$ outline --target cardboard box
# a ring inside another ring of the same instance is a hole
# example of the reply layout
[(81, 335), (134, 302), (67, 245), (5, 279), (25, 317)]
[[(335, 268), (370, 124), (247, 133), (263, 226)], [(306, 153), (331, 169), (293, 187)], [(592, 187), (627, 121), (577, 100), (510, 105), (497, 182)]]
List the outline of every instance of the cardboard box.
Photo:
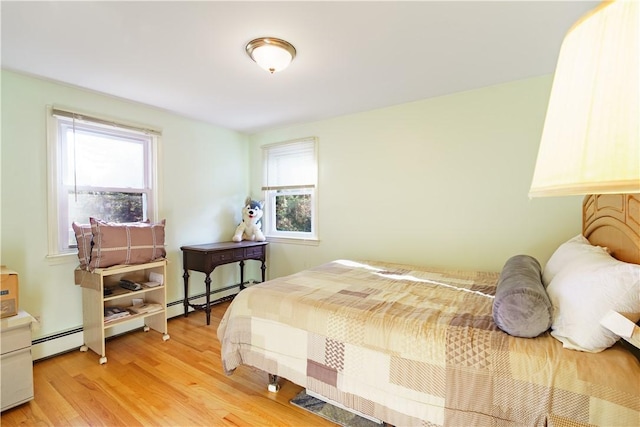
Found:
[(3, 266), (0, 266), (0, 309), (1, 311), (0, 318), (10, 317), (18, 314), (19, 304), (18, 273)]

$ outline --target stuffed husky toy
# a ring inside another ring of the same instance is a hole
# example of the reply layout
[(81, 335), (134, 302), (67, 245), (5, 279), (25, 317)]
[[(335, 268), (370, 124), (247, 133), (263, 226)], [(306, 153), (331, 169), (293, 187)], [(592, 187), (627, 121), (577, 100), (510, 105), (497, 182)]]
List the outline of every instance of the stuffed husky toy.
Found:
[(261, 230), (261, 225), (260, 220), (263, 214), (263, 202), (254, 201), (249, 197), (245, 200), (245, 205), (242, 211), (242, 222), (237, 227), (234, 235), (232, 239), (235, 242), (239, 242), (243, 240), (258, 241), (265, 241), (266, 239)]

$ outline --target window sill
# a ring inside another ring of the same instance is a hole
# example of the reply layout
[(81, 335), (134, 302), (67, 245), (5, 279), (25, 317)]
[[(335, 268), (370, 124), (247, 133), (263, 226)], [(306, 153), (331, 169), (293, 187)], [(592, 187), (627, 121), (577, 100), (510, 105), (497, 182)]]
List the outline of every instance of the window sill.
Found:
[(45, 257), (49, 265), (75, 264), (79, 264), (78, 255), (74, 252), (70, 253), (50, 254)]
[(267, 236), (267, 241), (270, 243), (276, 243), (293, 244), (309, 246), (319, 246), (321, 240), (317, 239), (298, 238), (286, 237), (271, 237)]

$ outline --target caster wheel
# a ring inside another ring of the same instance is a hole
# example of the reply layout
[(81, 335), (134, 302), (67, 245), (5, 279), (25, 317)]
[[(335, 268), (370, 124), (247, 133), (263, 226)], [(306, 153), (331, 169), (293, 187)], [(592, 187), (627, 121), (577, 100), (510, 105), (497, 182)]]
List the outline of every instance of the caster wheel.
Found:
[(273, 383), (275, 384), (268, 384), (268, 391), (271, 392), (278, 392), (280, 387), (278, 383)]
[(101, 365), (107, 363), (107, 358), (106, 356), (102, 356), (99, 360), (99, 362)]
[(79, 350), (82, 352), (87, 352), (88, 350), (88, 346), (84, 345), (82, 345)]

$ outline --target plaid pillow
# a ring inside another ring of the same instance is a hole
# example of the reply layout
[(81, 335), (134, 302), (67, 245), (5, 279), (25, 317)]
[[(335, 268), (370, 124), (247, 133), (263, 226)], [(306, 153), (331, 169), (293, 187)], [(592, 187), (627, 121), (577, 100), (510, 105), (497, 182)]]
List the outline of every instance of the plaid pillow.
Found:
[(115, 265), (122, 265), (141, 264), (165, 258), (167, 253), (164, 246), (165, 236), (165, 219), (158, 223), (110, 223), (91, 217), (90, 221), (93, 237), (93, 246), (91, 250), (91, 257), (89, 263), (89, 269), (104, 268)]
[(77, 243), (78, 252), (78, 256), (80, 264), (80, 268), (87, 269), (90, 261), (91, 256), (92, 236), (93, 238), (91, 224), (79, 224), (73, 221), (72, 226), (74, 231)]

